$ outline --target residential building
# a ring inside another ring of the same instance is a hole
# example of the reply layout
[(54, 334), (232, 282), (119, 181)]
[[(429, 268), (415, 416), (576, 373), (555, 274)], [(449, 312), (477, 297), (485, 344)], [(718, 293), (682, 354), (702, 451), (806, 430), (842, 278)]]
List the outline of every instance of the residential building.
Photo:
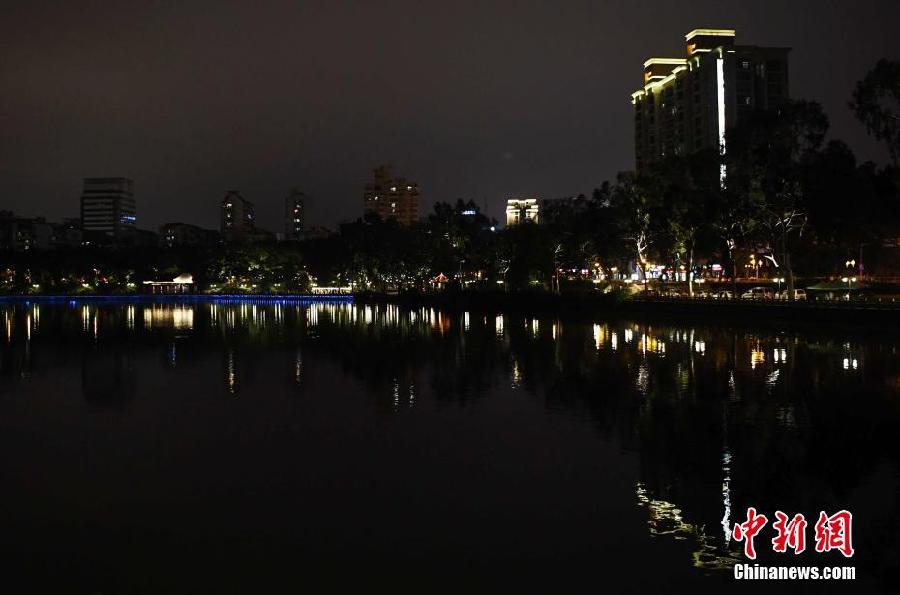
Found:
[(219, 233), (213, 230), (205, 229), (195, 225), (177, 222), (162, 224), (159, 229), (159, 246), (166, 248), (189, 247), (200, 247), (216, 245), (219, 242), (221, 237)]
[(635, 167), (638, 173), (662, 158), (673, 155), (685, 155), (705, 149), (725, 150), (725, 131), (737, 125), (750, 111), (776, 108), (789, 100), (788, 67), (789, 48), (736, 45), (735, 31), (731, 29), (695, 29), (685, 36), (686, 45), (684, 57), (654, 57), (644, 61), (643, 86), (631, 95), (634, 111)]
[(42, 217), (34, 218), (17, 217), (11, 211), (0, 211), (0, 251), (23, 252), (34, 250), (46, 250), (52, 248), (53, 226)]
[(247, 200), (237, 191), (232, 190), (227, 193), (221, 204), (221, 234), (226, 242), (249, 241), (255, 229), (254, 204)]
[(285, 228), (284, 233), (284, 239), (288, 241), (298, 241), (304, 239), (305, 225), (305, 212), (307, 199), (306, 195), (298, 190), (294, 189), (289, 196), (285, 198), (284, 221)]
[(376, 213), (383, 220), (394, 219), (401, 224), (408, 225), (415, 223), (419, 220), (420, 195), (417, 183), (401, 178), (393, 178), (389, 166), (381, 166), (374, 170), (373, 182), (366, 184), (364, 192), (364, 213)]

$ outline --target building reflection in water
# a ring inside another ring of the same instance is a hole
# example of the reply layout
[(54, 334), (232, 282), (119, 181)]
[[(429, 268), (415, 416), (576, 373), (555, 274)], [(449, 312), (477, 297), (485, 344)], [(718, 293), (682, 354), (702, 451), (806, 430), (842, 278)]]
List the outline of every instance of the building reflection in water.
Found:
[(751, 350), (750, 359), (750, 365), (751, 369), (755, 369), (766, 361), (765, 353), (760, 347), (758, 342), (755, 347)]
[(732, 455), (730, 451), (726, 446), (723, 451), (722, 456), (722, 462), (723, 480), (722, 485), (723, 515), (721, 524), (726, 542), (730, 541), (732, 524), (731, 523), (731, 467)]
[(704, 569), (731, 570), (735, 563), (745, 561), (739, 549), (725, 547), (713, 536), (707, 534), (703, 527), (684, 521), (682, 510), (674, 503), (659, 499), (652, 498), (643, 484), (638, 481), (635, 491), (638, 505), (647, 509), (648, 517), (647, 525), (650, 535), (678, 540), (688, 540), (693, 542), (692, 560), (694, 567)]
[(145, 307), (143, 311), (143, 324), (146, 329), (150, 329), (173, 328), (177, 330), (191, 330), (194, 326), (194, 306), (190, 305), (154, 305)]
[[(203, 373), (225, 394), (278, 395), (278, 389), (303, 387), (304, 398), (316, 398), (316, 375), (323, 366), (336, 365), (342, 379), (362, 387), (377, 415), (435, 415), (432, 401), (463, 406), (480, 399), (514, 398), (518, 404), (537, 403), (551, 415), (563, 411), (584, 419), (624, 450), (637, 453), (637, 485), (629, 484), (623, 497), (647, 510), (647, 530), (655, 537), (691, 542), (694, 567), (703, 568), (731, 567), (737, 546), (728, 540), (735, 510), (743, 510), (742, 487), (756, 486), (765, 500), (793, 503), (800, 495), (812, 502), (807, 485), (827, 486), (834, 494), (850, 492), (877, 457), (893, 460), (896, 448), (887, 437), (897, 417), (881, 401), (895, 403), (900, 383), (900, 362), (893, 339), (832, 339), (755, 330), (639, 324), (622, 321), (575, 321), (544, 319), (543, 338), (540, 320), (511, 314), (449, 313), (431, 308), (338, 304), (209, 304), (100, 305), (80, 304), (72, 308), (26, 306), (2, 308), (6, 342), (0, 344), (0, 395), (28, 381), (32, 365), (52, 372), (52, 358), (41, 356), (71, 340), (85, 400), (93, 406), (120, 407), (136, 396), (137, 357), (148, 352), (158, 374)], [(852, 443), (832, 446), (825, 430), (850, 423), (856, 430), (843, 436)], [(254, 377), (258, 366), (275, 366), (271, 377)], [(811, 458), (835, 461), (827, 469), (808, 463)], [(836, 466), (850, 471), (839, 479), (827, 474)], [(767, 473), (778, 474), (779, 482), (766, 481)]]
[(238, 389), (237, 366), (235, 353), (234, 349), (227, 349), (225, 356), (225, 386), (228, 393), (232, 395), (238, 394)]

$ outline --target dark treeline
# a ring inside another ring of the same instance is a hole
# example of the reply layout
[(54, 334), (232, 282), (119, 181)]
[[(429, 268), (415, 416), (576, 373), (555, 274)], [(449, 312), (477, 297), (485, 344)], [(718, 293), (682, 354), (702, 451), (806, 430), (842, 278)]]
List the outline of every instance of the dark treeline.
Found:
[(791, 289), (797, 274), (807, 278), (841, 276), (852, 259), (854, 273), (897, 275), (900, 231), (900, 134), (897, 116), (883, 106), (900, 96), (900, 66), (882, 60), (857, 87), (851, 107), (873, 135), (887, 143), (893, 162), (884, 167), (858, 162), (850, 148), (840, 140), (827, 139), (829, 120), (817, 103), (797, 100), (775, 111), (755, 112), (727, 134), (724, 154), (717, 150), (669, 156), (637, 174), (626, 173), (583, 196), (542, 202), (541, 224), (526, 223), (501, 229), (470, 201), (436, 204), (432, 212), (417, 225), (405, 226), (371, 216), (346, 224), (329, 236), (296, 243), (226, 245), (172, 249), (77, 250), (3, 255), (0, 290), (9, 293), (135, 292), (146, 279), (170, 279), (185, 271), (193, 274), (199, 290), (218, 292), (294, 292), (308, 290), (313, 284), (376, 291), (427, 291), (448, 286), (464, 289), (551, 290), (589, 280), (627, 278), (648, 279), (650, 266), (702, 276), (712, 262), (721, 265), (724, 277), (780, 276)]

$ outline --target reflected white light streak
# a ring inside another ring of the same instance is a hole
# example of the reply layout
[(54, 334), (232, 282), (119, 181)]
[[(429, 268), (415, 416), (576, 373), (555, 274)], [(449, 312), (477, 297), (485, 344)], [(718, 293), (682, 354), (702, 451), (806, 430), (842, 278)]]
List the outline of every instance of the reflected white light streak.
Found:
[(722, 493), (724, 509), (724, 514), (721, 523), (725, 536), (726, 544), (731, 538), (732, 530), (730, 518), (731, 512), (730, 483), (731, 479), (730, 474), (730, 468), (732, 457), (729, 449), (725, 447), (722, 457), (722, 468), (724, 477), (722, 487)]

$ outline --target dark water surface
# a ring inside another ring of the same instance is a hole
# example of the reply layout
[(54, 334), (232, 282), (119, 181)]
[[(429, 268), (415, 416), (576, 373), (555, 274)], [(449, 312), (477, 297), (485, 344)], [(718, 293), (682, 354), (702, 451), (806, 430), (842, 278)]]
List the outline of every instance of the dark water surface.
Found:
[[(340, 590), (403, 592), (542, 589), (546, 592), (788, 591), (880, 592), (898, 588), (900, 549), (900, 344), (896, 331), (780, 331), (709, 325), (575, 320), (343, 304), (242, 303), (72, 305), (0, 305), (0, 555), (6, 592), (178, 593)], [(774, 510), (804, 513), (810, 522), (806, 554), (772, 554), (770, 524), (756, 540), (762, 564), (856, 565), (854, 583), (734, 583), (730, 568), (743, 558), (741, 545), (725, 537), (750, 505), (774, 519)], [(813, 552), (812, 526), (819, 512), (844, 509), (854, 512), (855, 558)]]

